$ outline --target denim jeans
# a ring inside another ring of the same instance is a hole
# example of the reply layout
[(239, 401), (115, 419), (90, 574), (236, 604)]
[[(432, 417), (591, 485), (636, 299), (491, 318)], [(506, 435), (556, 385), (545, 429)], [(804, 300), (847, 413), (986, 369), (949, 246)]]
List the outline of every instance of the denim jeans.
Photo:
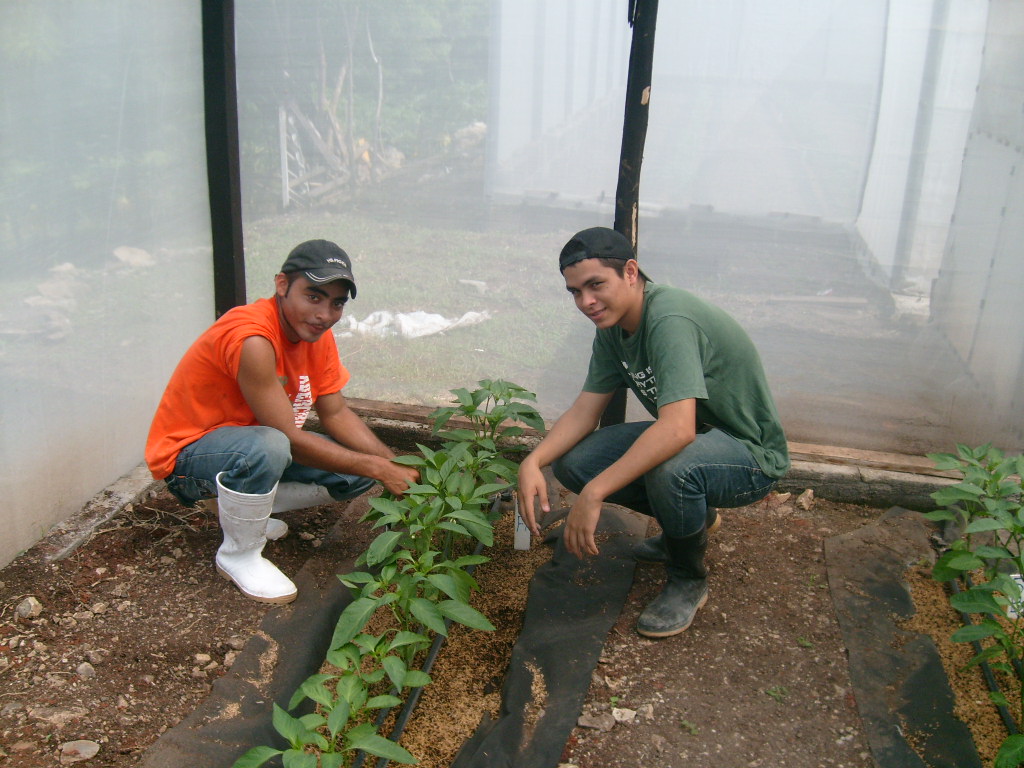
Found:
[[(369, 490), (375, 481), (368, 478), (325, 471), (294, 463), (288, 438), (277, 429), (261, 426), (219, 428), (183, 448), (178, 456), (173, 473), (166, 480), (167, 488), (183, 503), (190, 506), (200, 499), (217, 496), (216, 478), (219, 473), (225, 473), (221, 480), (225, 487), (241, 493), (268, 494), (278, 482), (298, 482), (325, 486), (334, 500), (350, 499)], [(313, 433), (324, 439), (331, 440), (329, 436)]]
[[(708, 508), (738, 507), (750, 504), (766, 496), (776, 482), (762, 471), (750, 452), (741, 442), (719, 429), (713, 428), (697, 434), (696, 439), (677, 454), (610, 496), (606, 500), (656, 518), (667, 536), (678, 538), (697, 532), (705, 523)], [(602, 428), (588, 436), (553, 464), (553, 471), (558, 481), (574, 493), (579, 493), (589, 481), (621, 457), (654, 421), (625, 423)]]

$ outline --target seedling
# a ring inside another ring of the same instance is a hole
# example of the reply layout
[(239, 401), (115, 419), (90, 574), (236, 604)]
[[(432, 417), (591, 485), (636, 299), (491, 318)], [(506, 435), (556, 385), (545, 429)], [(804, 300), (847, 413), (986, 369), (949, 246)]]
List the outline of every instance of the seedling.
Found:
[(797, 642), (800, 646), (805, 648), (809, 648), (813, 647), (813, 642), (804, 637), (798, 637)]
[(779, 703), (788, 696), (789, 692), (787, 688), (781, 685), (777, 685), (769, 688), (764, 691), (765, 693)]
[[(512, 446), (507, 443), (507, 439), (522, 435), (525, 431), (522, 427), (509, 422), (518, 422), (543, 432), (545, 424), (536, 409), (528, 403), (536, 400), (536, 396), (521, 386), (508, 381), (483, 379), (479, 381), (480, 388), (471, 392), (465, 389), (449, 390), (456, 398), (456, 405), (436, 409), (431, 415), (434, 420), (434, 430), (444, 438), (475, 443), (494, 451), (501, 442), (507, 450), (523, 450), (518, 446)], [(471, 429), (458, 429), (445, 432), (439, 431), (455, 416), (466, 417), (471, 423)]]
[(679, 722), (681, 728), (686, 731), (691, 735), (697, 735), (699, 731), (697, 725), (690, 721), (681, 718)]

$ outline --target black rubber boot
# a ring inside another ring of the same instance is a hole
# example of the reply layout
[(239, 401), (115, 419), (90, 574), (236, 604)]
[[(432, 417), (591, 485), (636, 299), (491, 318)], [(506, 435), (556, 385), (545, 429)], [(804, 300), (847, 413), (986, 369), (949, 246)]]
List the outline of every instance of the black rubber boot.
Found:
[(708, 594), (707, 575), (704, 560), (708, 540), (706, 527), (684, 538), (663, 537), (669, 559), (666, 565), (667, 581), (661, 593), (645, 608), (637, 623), (637, 631), (642, 635), (654, 638), (668, 637), (681, 633), (689, 627), (698, 609), (706, 602)]
[[(645, 539), (634, 547), (633, 552), (634, 559), (641, 562), (658, 563), (665, 564), (669, 562), (663, 534), (659, 535)], [(707, 513), (706, 528), (708, 534), (713, 533), (721, 525), (721, 520), (714, 508), (709, 508)]]

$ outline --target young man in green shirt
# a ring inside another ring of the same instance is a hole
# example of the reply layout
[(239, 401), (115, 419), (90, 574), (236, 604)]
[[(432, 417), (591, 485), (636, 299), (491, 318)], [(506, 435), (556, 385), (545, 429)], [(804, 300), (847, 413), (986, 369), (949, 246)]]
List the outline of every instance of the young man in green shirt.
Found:
[[(561, 250), (559, 266), (576, 306), (597, 326), (587, 378), (579, 397), (520, 465), (519, 490), (524, 520), (534, 534), (540, 534), (533, 499), (539, 498), (542, 511), (550, 512), (543, 468), (551, 464), (558, 481), (579, 495), (567, 518), (563, 536), (568, 551), (579, 557), (598, 553), (594, 535), (604, 502), (619, 504), (657, 518), (663, 534), (638, 544), (636, 558), (665, 563), (667, 584), (638, 619), (637, 631), (648, 637), (667, 637), (684, 631), (707, 599), (707, 572), (704, 565), (708, 530), (718, 524), (715, 508), (745, 506), (764, 497), (789, 468), (787, 445), (758, 353), (745, 331), (724, 311), (683, 290), (652, 283), (640, 269), (628, 240), (616, 231), (598, 226), (576, 233)], [(597, 428), (601, 416), (618, 387), (630, 388), (655, 420)]]

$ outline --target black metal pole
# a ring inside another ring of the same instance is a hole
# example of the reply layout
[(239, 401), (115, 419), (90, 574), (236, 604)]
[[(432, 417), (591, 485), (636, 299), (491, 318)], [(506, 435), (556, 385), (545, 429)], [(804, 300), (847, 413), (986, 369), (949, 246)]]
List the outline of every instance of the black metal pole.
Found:
[(209, 200), (213, 251), (215, 312), (218, 317), (231, 308), (246, 303), (246, 298), (241, 206), (234, 22), (234, 0), (202, 0), (202, 22), (205, 125)]
[[(623, 129), (616, 197), (614, 229), (628, 237), (636, 254), (638, 239), (638, 213), (640, 176), (647, 130), (653, 66), (653, 57), (658, 0), (629, 0), (629, 22), (633, 29), (628, 70)], [(602, 416), (601, 426), (625, 422), (626, 406), (626, 390), (622, 389), (616, 392)]]

